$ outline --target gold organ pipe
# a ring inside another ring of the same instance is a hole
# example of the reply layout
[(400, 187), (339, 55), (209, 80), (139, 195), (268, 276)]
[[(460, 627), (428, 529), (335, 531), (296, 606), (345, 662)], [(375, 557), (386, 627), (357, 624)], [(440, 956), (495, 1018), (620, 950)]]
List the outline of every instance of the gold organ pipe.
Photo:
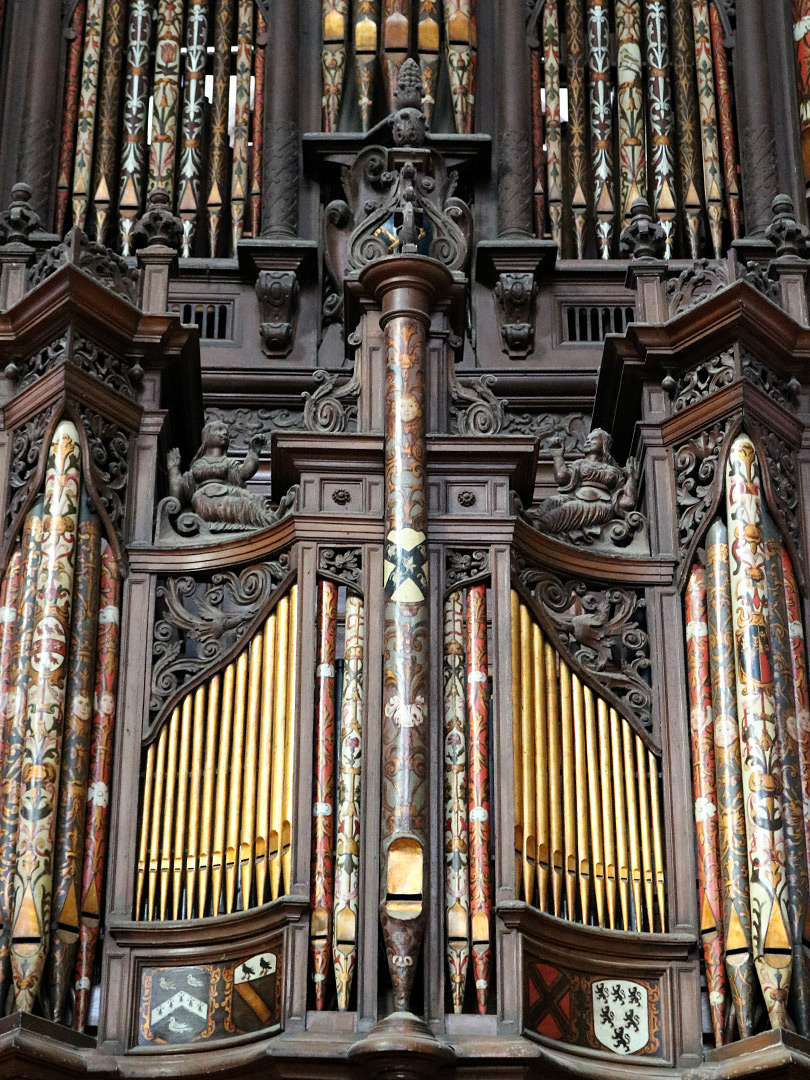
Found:
[(545, 643), (541, 629), (535, 622), (532, 627), (532, 657), (534, 676), (535, 724), (534, 728), (535, 746), (536, 790), (537, 879), (540, 909), (546, 910), (549, 873), (549, 822), (548, 729), (546, 677), (544, 650)]
[(159, 848), (160, 826), (165, 770), (166, 746), (168, 734), (168, 729), (165, 724), (158, 739), (155, 769), (155, 782), (149, 849), (149, 879), (147, 920), (155, 918), (155, 906), (159, 868)]
[(610, 708), (611, 750), (616, 829), (616, 845), (618, 880), (624, 930), (629, 930), (631, 926), (629, 914), (629, 871), (628, 862), (626, 816), (626, 804), (625, 786), (623, 782), (622, 751), (622, 743), (619, 717), (615, 709)]
[(225, 848), (231, 737), (233, 730), (235, 667), (231, 662), (224, 672), (222, 700), (220, 715), (220, 730), (216, 782), (216, 793), (213, 840), (211, 862), (212, 896), (212, 913), (215, 917), (219, 912), (221, 906)]
[(523, 874), (524, 896), (527, 903), (533, 903), (535, 869), (536, 837), (536, 781), (534, 743), (533, 679), (531, 662), (532, 626), (529, 612), (525, 605), (520, 605), (521, 698), (521, 725), (523, 820)]
[(274, 716), (272, 747), (271, 808), (270, 828), (268, 832), (268, 851), (267, 855), (271, 900), (278, 899), (281, 876), (281, 850), (280, 841), (284, 804), (283, 792), (284, 772), (284, 753), (286, 742), (286, 706), (288, 649), (289, 597), (283, 597), (277, 608), (277, 630), (278, 644), (276, 652)]
[(617, 928), (616, 895), (617, 873), (615, 839), (616, 832), (611, 775), (611, 740), (607, 705), (601, 697), (596, 699), (599, 731), (601, 796), (605, 860), (605, 875), (608, 915), (611, 930)]
[(295, 756), (296, 736), (296, 719), (297, 631), (298, 610), (297, 605), (297, 585), (293, 585), (290, 594), (289, 618), (287, 708), (286, 749), (284, 757), (284, 795), (281, 842), (281, 855), (284, 895), (289, 894), (291, 886), (291, 846), (293, 807), (293, 768)]
[(632, 734), (627, 720), (621, 719), (624, 757), (624, 776), (626, 791), (632, 892), (634, 904), (637, 932), (643, 932), (642, 907), (642, 882), (641, 859), (639, 841), (639, 815), (634, 763)]
[(560, 694), (562, 733), (563, 801), (565, 868), (565, 885), (567, 912), (567, 918), (572, 921), (575, 917), (576, 878), (577, 870), (576, 817), (576, 805), (574, 765), (573, 714), (573, 695), (570, 669), (561, 659), (560, 666)]
[(236, 663), (234, 717), (232, 739), (231, 766), (229, 778), (230, 785), (226, 828), (225, 867), (225, 910), (227, 914), (233, 913), (239, 867), (240, 815), (244, 753), (248, 664), (248, 652), (246, 648), (238, 657)]
[(511, 618), (512, 688), (513, 770), (515, 841), (515, 895), (519, 900), (522, 878), (523, 852), (523, 772), (520, 643), (520, 601), (516, 591), (511, 589)]
[(648, 751), (650, 783), (653, 853), (655, 871), (656, 891), (658, 903), (660, 931), (666, 933), (666, 914), (663, 848), (658, 771), (658, 761), (652, 751)]
[(641, 843), (644, 896), (648, 926), (650, 932), (654, 932), (653, 917), (654, 908), (653, 897), (653, 879), (654, 875), (650, 837), (650, 820), (649, 793), (647, 781), (646, 759), (645, 748), (640, 736), (635, 734), (635, 743), (638, 779), (639, 809), (639, 819)]
[(551, 848), (550, 852), (553, 904), (553, 914), (560, 918), (562, 907), (563, 881), (564, 873), (563, 852), (562, 792), (561, 788), (562, 770), (560, 735), (560, 713), (557, 674), (557, 654), (553, 647), (546, 641), (545, 646), (545, 657), (549, 746), (548, 756)]
[(591, 869), (589, 855), (589, 841), (588, 837), (590, 821), (588, 795), (588, 761), (585, 731), (585, 707), (583, 686), (577, 675), (572, 674), (576, 800), (576, 830), (578, 859), (577, 866), (577, 874), (580, 898), (581, 921), (586, 924), (589, 918)]
[(194, 709), (189, 806), (188, 847), (186, 859), (185, 918), (191, 918), (194, 903), (199, 847), (199, 838), (201, 799), (202, 792), (206, 691), (205, 685), (198, 687), (194, 695)]
[(219, 711), (221, 676), (217, 673), (211, 680), (208, 691), (205, 762), (203, 780), (203, 799), (199, 849), (198, 904), (197, 917), (205, 916), (207, 890), (211, 867), (211, 847), (214, 795), (216, 775), (216, 764), (218, 743)]
[(243, 788), (244, 792), (241, 821), (239, 859), (239, 868), (242, 911), (250, 906), (251, 883), (254, 871), (255, 853), (254, 842), (255, 836), (258, 745), (263, 647), (263, 634), (259, 631), (252, 641), (250, 647), (247, 723)]
[(175, 818), (172, 894), (172, 919), (177, 920), (180, 915), (180, 904), (182, 889), (188, 818), (187, 810), (192, 713), (193, 697), (189, 693), (182, 701), (180, 739), (180, 753), (177, 783), (177, 808)]
[(597, 922), (600, 927), (605, 926), (605, 875), (603, 825), (600, 801), (600, 772), (596, 724), (596, 706), (593, 692), (588, 686), (584, 686), (584, 701), (586, 752), (591, 834), (592, 870)]
[(264, 904), (268, 856), (268, 840), (270, 828), (270, 783), (272, 768), (272, 742), (276, 637), (276, 616), (274, 612), (265, 623), (263, 650), (261, 695), (261, 713), (258, 760), (260, 772), (257, 799), (255, 848), (256, 868), (256, 896), (258, 905)]
[(135, 917), (138, 921), (141, 917), (144, 888), (147, 872), (147, 859), (149, 848), (149, 833), (151, 825), (152, 801), (154, 780), (155, 744), (151, 743), (147, 751), (144, 786), (144, 797), (142, 811), (139, 850)]
[(173, 828), (175, 816), (175, 802), (177, 783), (178, 747), (180, 720), (180, 710), (179, 706), (173, 710), (169, 725), (165, 804), (162, 827), (162, 839), (160, 869), (160, 921), (165, 920), (169, 894), (171, 865)]

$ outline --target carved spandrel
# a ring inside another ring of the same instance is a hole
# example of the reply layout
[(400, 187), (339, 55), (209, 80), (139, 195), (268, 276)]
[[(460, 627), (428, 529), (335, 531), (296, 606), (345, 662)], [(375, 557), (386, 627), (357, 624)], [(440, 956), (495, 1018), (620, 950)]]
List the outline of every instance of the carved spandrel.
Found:
[(127, 398), (135, 399), (143, 376), (143, 370), (139, 363), (126, 360), (113, 354), (105, 348), (84, 337), (72, 333), (61, 335), (29, 356), (6, 365), (4, 375), (15, 384), (18, 392), (28, 388), (62, 361), (73, 364)]
[(617, 587), (600, 587), (580, 579), (564, 579), (548, 571), (529, 566), (517, 559), (514, 570), (520, 580), (531, 592), (553, 629), (557, 642), (607, 696), (612, 696), (623, 715), (634, 718), (648, 733), (653, 731), (650, 647), (647, 629), (646, 600), (642, 590)]
[(112, 292), (132, 304), (138, 303), (140, 271), (130, 267), (125, 260), (100, 243), (89, 239), (81, 229), (74, 227), (67, 234), (63, 242), (49, 249), (37, 260), (28, 272), (28, 289), (32, 290), (65, 265), (73, 265)]
[(291, 567), (289, 554), (282, 554), (277, 559), (245, 568), (241, 572), (225, 571), (201, 580), (189, 575), (166, 577), (157, 586), (157, 608), (152, 640), (152, 667), (150, 693), (150, 731), (184, 689), (200, 676), (215, 669), (243, 640), (247, 640), (278, 586), (289, 574)]

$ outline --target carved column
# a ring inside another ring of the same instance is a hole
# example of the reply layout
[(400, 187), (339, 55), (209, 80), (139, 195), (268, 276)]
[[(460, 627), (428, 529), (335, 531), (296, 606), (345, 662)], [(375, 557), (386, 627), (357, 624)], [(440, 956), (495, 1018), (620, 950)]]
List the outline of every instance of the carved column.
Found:
[(531, 104), (528, 49), (525, 22), (525, 4), (520, 0), (497, 0), (497, 24), (499, 32), (496, 68), (499, 74), (498, 101), (498, 236), (503, 237), (529, 237), (532, 233), (531, 120)]
[(298, 231), (298, 186), (300, 134), (298, 125), (299, 69), (299, 4), (276, 1), (270, 5), (273, 17), (268, 21), (273, 30), (268, 39), (265, 73), (265, 113), (262, 210), (262, 236), (280, 239), (295, 237)]
[(769, 5), (762, 4), (760, 0), (738, 0), (737, 8), (734, 68), (746, 237), (762, 239), (771, 219), (771, 203), (779, 188), (773, 107), (767, 45), (770, 29)]
[(426, 349), (431, 305), (452, 286), (452, 274), (437, 261), (419, 256), (394, 256), (371, 264), (360, 277), (363, 285), (381, 305), (386, 357), (385, 436), (386, 526), (384, 577), (384, 675), (382, 728), (381, 923), (397, 1011), (407, 1011), (427, 914), (428, 767), (427, 762), (429, 679), (429, 612), (427, 578), (426, 397)]

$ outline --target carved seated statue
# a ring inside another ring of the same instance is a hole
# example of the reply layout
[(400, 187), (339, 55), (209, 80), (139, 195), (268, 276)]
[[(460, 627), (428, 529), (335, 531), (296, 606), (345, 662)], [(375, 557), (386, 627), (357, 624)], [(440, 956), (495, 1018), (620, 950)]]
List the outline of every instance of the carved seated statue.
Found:
[(584, 443), (584, 456), (576, 462), (565, 462), (561, 441), (555, 440), (551, 446), (554, 472), (559, 494), (542, 500), (536, 509), (529, 512), (528, 517), (541, 532), (576, 542), (592, 543), (606, 534), (613, 543), (627, 543), (634, 532), (643, 525), (643, 516), (634, 510), (638, 495), (638, 467), (634, 458), (629, 458), (624, 469), (611, 456), (611, 436), (602, 429), (593, 429)]
[[(265, 442), (265, 437), (259, 433), (251, 438), (249, 451), (241, 462), (227, 455), (230, 439), (227, 427), (221, 420), (213, 420), (203, 427), (202, 444), (186, 473), (180, 471), (180, 455), (177, 449), (170, 451), (167, 460), (170, 497), (161, 504), (158, 523), (158, 538), (167, 539), (170, 532), (186, 536), (208, 533), (229, 532), (267, 527), (274, 524), (293, 507), (298, 489), (292, 489), (274, 511), (265, 499), (247, 490), (246, 483), (258, 471), (259, 453)], [(173, 529), (167, 529), (167, 521), (172, 521)]]

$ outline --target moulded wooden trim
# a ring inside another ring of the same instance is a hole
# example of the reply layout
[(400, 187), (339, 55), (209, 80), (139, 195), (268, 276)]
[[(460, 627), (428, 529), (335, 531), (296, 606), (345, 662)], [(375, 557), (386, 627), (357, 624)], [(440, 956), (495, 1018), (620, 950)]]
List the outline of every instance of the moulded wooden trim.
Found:
[(620, 547), (609, 551), (565, 544), (544, 535), (519, 518), (515, 524), (515, 544), (518, 552), (549, 569), (604, 582), (626, 582), (642, 587), (672, 584), (677, 559), (673, 556), (654, 556), (624, 555)]

